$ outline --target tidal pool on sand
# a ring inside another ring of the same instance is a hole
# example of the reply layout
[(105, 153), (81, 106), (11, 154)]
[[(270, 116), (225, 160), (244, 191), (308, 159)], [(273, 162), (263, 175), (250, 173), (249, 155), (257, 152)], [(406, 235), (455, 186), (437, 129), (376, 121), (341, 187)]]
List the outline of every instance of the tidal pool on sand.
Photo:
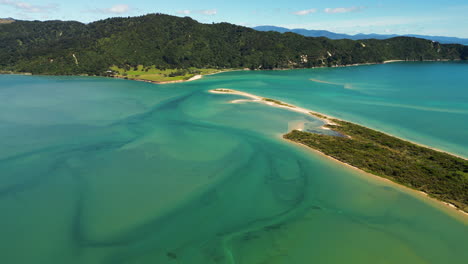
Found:
[(162, 86), (128, 81), (99, 78), (0, 76), (0, 235), (0, 258), (3, 263), (27, 264), (34, 263), (113, 263), (374, 263), (461, 263), (467, 256), (468, 228), (465, 219), (450, 214), (437, 203), (426, 200), (391, 183), (359, 173), (279, 138), (291, 124), (305, 122), (311, 127), (320, 127), (323, 123), (311, 117), (254, 103), (228, 104), (238, 96), (210, 94), (206, 91), (219, 87), (219, 75), (195, 82)]

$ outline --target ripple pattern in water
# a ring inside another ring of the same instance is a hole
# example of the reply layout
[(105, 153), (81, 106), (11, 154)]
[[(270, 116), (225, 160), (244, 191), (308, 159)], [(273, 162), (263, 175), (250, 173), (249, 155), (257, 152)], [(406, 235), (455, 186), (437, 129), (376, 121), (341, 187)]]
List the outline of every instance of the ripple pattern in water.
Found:
[(161, 86), (127, 81), (91, 78), (0, 76), (0, 201), (0, 260), (4, 263), (26, 264), (35, 263), (107, 264), (168, 263), (459, 263), (468, 257), (466, 250), (468, 231), (467, 224), (443, 211), (438, 204), (425, 201), (391, 184), (348, 169), (311, 152), (279, 139), (280, 135), (288, 130), (288, 124), (306, 122), (309, 127), (321, 127), (320, 121), (299, 114), (252, 103), (227, 104), (234, 96), (208, 94), (207, 89), (219, 88), (217, 81), (210, 79), (189, 83)]

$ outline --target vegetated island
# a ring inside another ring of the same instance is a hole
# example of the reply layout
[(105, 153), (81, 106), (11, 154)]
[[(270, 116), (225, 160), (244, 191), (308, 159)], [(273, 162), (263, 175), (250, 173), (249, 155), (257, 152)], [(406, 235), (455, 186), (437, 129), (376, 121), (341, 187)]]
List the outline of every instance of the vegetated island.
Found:
[(325, 122), (324, 128), (334, 130), (339, 136), (328, 135), (294, 130), (284, 135), (283, 138), (307, 146), (339, 161), (357, 168), (361, 170), (390, 180), (408, 187), (425, 193), (463, 211), (468, 213), (468, 160), (451, 154), (426, 147), (359, 125), (338, 119), (331, 118), (325, 115), (287, 104), (283, 102), (229, 89), (215, 89), (210, 92), (242, 95), (252, 98), (252, 100), (235, 100), (230, 102), (252, 101), (265, 102), (273, 106), (286, 108), (290, 110), (312, 115), (321, 119)]

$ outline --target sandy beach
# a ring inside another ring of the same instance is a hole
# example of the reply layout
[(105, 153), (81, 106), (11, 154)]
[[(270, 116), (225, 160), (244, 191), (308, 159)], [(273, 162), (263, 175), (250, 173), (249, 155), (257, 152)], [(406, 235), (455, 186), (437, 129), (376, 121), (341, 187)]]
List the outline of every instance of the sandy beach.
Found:
[[(256, 102), (268, 105), (274, 107), (281, 108), (296, 112), (302, 113), (308, 115), (312, 115), (325, 123), (325, 125), (337, 125), (329, 119), (335, 119), (340, 120), (340, 119), (330, 116), (308, 109), (299, 107), (289, 104), (283, 102), (277, 101), (278, 102), (283, 103), (281, 104), (265, 100), (269, 99), (248, 93), (230, 89), (216, 89), (214, 90), (210, 90), (211, 93), (227, 94), (231, 94), (245, 96), (251, 99), (243, 99), (233, 100), (229, 102), (232, 103)], [(322, 127), (322, 129), (330, 129), (326, 127)], [(326, 117), (321, 119), (320, 116)]]
[[(230, 103), (256, 102), (268, 105), (274, 107), (285, 109), (296, 112), (302, 113), (308, 115), (312, 115), (318, 118), (323, 121), (327, 125), (337, 125), (328, 119), (334, 118), (311, 110), (299, 107), (293, 105), (278, 101), (268, 101), (269, 99), (248, 93), (230, 89), (225, 89), (222, 88), (218, 89), (208, 91), (212, 93), (223, 94), (227, 94), (240, 95), (251, 99), (239, 99), (230, 101)], [(322, 126), (321, 129), (329, 129), (328, 127)], [(321, 115), (327, 118), (321, 118), (316, 115)]]
[(204, 76), (200, 75), (196, 75), (187, 80), (183, 80), (167, 81), (163, 81), (161, 82), (157, 81), (153, 81), (141, 79), (131, 79), (135, 81), (140, 81), (145, 82), (157, 84), (164, 84), (179, 83), (193, 81), (201, 79)]
[[(252, 94), (236, 90), (221, 88), (209, 90), (210, 93), (240, 95), (250, 99), (239, 99), (230, 101), (229, 103), (234, 103), (255, 102), (265, 104), (271, 106), (301, 113), (308, 115), (312, 115), (325, 123), (320, 129), (330, 129), (324, 126), (327, 125), (337, 125), (329, 119), (336, 119), (342, 121), (346, 121), (341, 119), (335, 118), (312, 110), (299, 107), (276, 100), (272, 101), (265, 101), (269, 99)], [(449, 208), (453, 211), (460, 213), (464, 217), (468, 216), (468, 213), (459, 209), (454, 205), (437, 199), (430, 196), (426, 193), (418, 190), (412, 189), (403, 185), (394, 182), (389, 179), (366, 172), (356, 167), (327, 155), (317, 150), (311, 148), (302, 144), (290, 141), (291, 140), (283, 139), (302, 147), (303, 147), (310, 151), (311, 150), (340, 164), (358, 171), (366, 175), (371, 175), (373, 178), (394, 184), (422, 198), (427, 198), (440, 204), (444, 205), (445, 208)], [(429, 148), (437, 151), (442, 152), (465, 159), (465, 157), (461, 157), (444, 151), (433, 148), (400, 138), (401, 139), (423, 147)], [(303, 130), (303, 125), (299, 124), (294, 124), (288, 128)], [(385, 134), (394, 137), (395, 136), (384, 133)]]
[(403, 62), (406, 60), (388, 60), (383, 62), (384, 64), (388, 63), (399, 62)]

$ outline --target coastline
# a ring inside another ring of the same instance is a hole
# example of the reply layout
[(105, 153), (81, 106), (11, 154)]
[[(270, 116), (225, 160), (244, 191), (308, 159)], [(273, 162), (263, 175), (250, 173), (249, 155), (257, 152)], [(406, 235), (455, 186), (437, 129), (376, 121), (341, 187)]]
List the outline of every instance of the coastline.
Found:
[[(243, 71), (247, 69), (233, 69), (231, 70), (220, 70), (222, 71), (206, 74), (199, 74), (194, 76), (189, 79), (185, 80), (167, 81), (158, 82), (156, 81), (146, 81), (149, 82), (157, 84), (163, 84), (180, 83), (194, 81), (201, 79), (205, 76), (215, 75), (218, 74), (228, 72), (239, 71)], [(144, 81), (146, 80), (142, 80), (140, 81)]]
[(33, 76), (70, 76), (83, 77), (81, 76), (90, 77), (98, 77), (118, 79), (125, 80), (143, 82), (155, 84), (165, 84), (180, 83), (194, 81), (201, 79), (205, 76), (213, 75), (227, 72), (238, 71), (245, 71), (250, 69), (233, 69), (231, 70), (222, 70), (218, 72), (211, 73), (205, 74), (199, 74), (195, 75), (188, 79), (184, 80), (161, 81), (154, 81), (143, 79), (139, 79), (137, 78), (133, 79), (117, 76), (109, 76), (89, 75), (85, 74), (67, 75), (61, 75), (39, 74), (35, 74), (28, 72), (22, 72), (2, 71), (0, 69), (0, 75), (10, 75)]
[(350, 67), (360, 66), (373, 65), (386, 64), (390, 63), (401, 62), (438, 62), (457, 61), (461, 61), (459, 60), (446, 59), (428, 60), (403, 60), (395, 59), (393, 60), (387, 60), (380, 62), (357, 63), (353, 64), (341, 65), (321, 66), (315, 67), (311, 67), (311, 69), (324, 68), (331, 68)]
[[(327, 125), (336, 125), (329, 119), (335, 119), (347, 122), (347, 121), (329, 116), (312, 110), (299, 107), (279, 101), (273, 100), (276, 102), (267, 101), (267, 98), (248, 93), (230, 89), (219, 88), (210, 90), (208, 92), (216, 94), (225, 94), (238, 95), (250, 98), (251, 99), (238, 99), (229, 101), (229, 103), (257, 102), (271, 106), (314, 116), (324, 122), (324, 125), (319, 128), (323, 129), (330, 129), (324, 126)], [(367, 172), (359, 168), (327, 155), (320, 151), (309, 147), (303, 144), (299, 143), (284, 138), (282, 139), (312, 151), (349, 168), (351, 168), (367, 175), (371, 175), (376, 178), (390, 182), (398, 186), (402, 187), (406, 190), (410, 190), (420, 196), (422, 195), (430, 200), (435, 201), (442, 205), (446, 208), (450, 208), (451, 210), (459, 213), (465, 217), (468, 217), (468, 213), (458, 208), (452, 204), (430, 196), (426, 193), (395, 182), (387, 178)], [(415, 144), (416, 145), (434, 150), (467, 160), (468, 159), (454, 154), (404, 139), (379, 131), (380, 132), (392, 137)]]
[[(188, 82), (197, 80), (201, 79), (205, 76), (213, 75), (227, 72), (240, 71), (278, 71), (291, 70), (310, 69), (331, 68), (350, 67), (372, 65), (385, 64), (399, 62), (437, 62), (458, 61), (462, 61), (459, 59), (439, 59), (435, 60), (387, 60), (380, 62), (375, 62), (361, 63), (341, 65), (333, 65), (329, 66), (325, 65), (312, 67), (302, 68), (284, 68), (262, 69), (250, 69), (248, 68), (238, 69), (220, 70), (222, 71), (206, 74), (199, 74), (185, 80), (159, 81), (154, 81), (143, 79), (131, 79), (123, 77), (113, 76), (87, 75), (89, 74), (62, 75), (55, 75), (58, 76), (88, 76), (103, 77), (119, 79), (126, 80), (143, 82), (155, 84), (168, 84)], [(0, 75), (20, 75), (31, 76), (35, 75), (40, 76), (49, 76), (52, 74), (35, 74), (28, 72), (22, 72), (4, 71), (0, 70)], [(312, 79), (310, 80), (318, 82), (322, 82), (324, 81)], [(425, 146), (429, 148), (431, 147)]]
[(112, 78), (129, 80), (134, 81), (144, 82), (148, 83), (159, 84), (165, 84), (178, 83), (194, 81), (202, 78), (204, 76), (200, 75), (196, 75), (186, 80), (162, 81), (154, 81), (142, 79), (127, 79), (119, 77), (110, 77)]
[[(436, 62), (453, 61), (457, 60), (441, 59), (438, 60), (421, 60), (423, 61), (417, 60), (386, 60), (382, 62), (357, 63), (355, 64), (340, 65), (322, 66), (306, 68), (276, 68), (270, 70), (272, 71), (283, 71), (287, 70), (308, 69), (331, 68), (350, 67), (372, 65), (385, 64), (399, 62)], [(223, 70), (218, 72), (206, 74), (202, 74), (196, 75), (186, 80), (164, 81), (153, 81), (141, 79), (127, 79), (130, 80), (138, 81), (156, 84), (167, 84), (188, 82), (197, 80), (201, 79), (205, 76), (208, 76), (227, 72), (240, 71), (270, 71), (263, 69), (254, 69), (254, 70), (247, 68), (243, 68), (245, 69), (241, 69)], [(114, 78), (125, 79), (118, 77), (111, 77)], [(321, 82), (323, 81), (317, 80), (312, 80), (315, 81)]]
[(363, 170), (350, 164), (341, 161), (333, 157), (329, 156), (322, 152), (316, 149), (311, 148), (303, 144), (280, 137), (285, 141), (293, 144), (299, 147), (305, 151), (309, 151), (313, 154), (315, 154), (332, 161), (339, 165), (355, 171), (366, 177), (371, 177), (375, 180), (384, 182), (401, 188), (408, 193), (426, 202), (432, 202), (431, 206), (436, 206), (441, 209), (445, 211), (452, 216), (460, 219), (460, 220), (468, 223), (468, 213), (458, 208), (454, 205), (450, 203), (437, 199), (422, 191), (417, 190), (393, 181), (387, 178), (370, 173)]
[(216, 72), (205, 74), (198, 74), (188, 79), (184, 80), (163, 81), (153, 81), (144, 79), (140, 79), (136, 78), (137, 79), (131, 79), (122, 77), (114, 76), (110, 76), (110, 78), (122, 79), (126, 80), (143, 82), (155, 84), (165, 84), (182, 83), (186, 82), (195, 81), (201, 79), (205, 76), (208, 76), (227, 72), (238, 71), (243, 71), (248, 69), (230, 69), (228, 70), (223, 70)]

